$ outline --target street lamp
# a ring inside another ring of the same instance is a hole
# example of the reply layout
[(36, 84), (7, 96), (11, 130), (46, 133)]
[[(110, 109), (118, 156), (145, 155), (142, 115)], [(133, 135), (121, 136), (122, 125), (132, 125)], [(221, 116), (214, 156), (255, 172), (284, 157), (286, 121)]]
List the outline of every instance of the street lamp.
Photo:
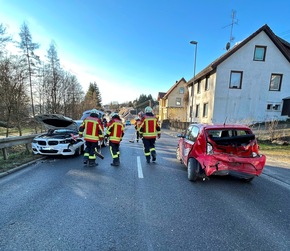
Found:
[(190, 45), (191, 44), (195, 45), (194, 63), (194, 72), (193, 76), (192, 91), (192, 104), (191, 108), (192, 106), (191, 115), (191, 122), (193, 122), (193, 99), (194, 93), (193, 91), (195, 78), (196, 66), (196, 62), (197, 50), (197, 46), (198, 42), (196, 41), (190, 41)]

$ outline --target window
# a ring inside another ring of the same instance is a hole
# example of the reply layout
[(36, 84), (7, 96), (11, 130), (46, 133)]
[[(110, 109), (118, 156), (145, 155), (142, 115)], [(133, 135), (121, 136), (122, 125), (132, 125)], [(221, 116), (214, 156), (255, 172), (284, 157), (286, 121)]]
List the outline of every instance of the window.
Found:
[(197, 93), (200, 93), (200, 81), (198, 81), (197, 84)]
[(200, 104), (196, 105), (196, 110), (195, 117), (199, 117), (199, 105)]
[(267, 110), (270, 111), (280, 111), (281, 109), (281, 104), (267, 104)]
[(179, 90), (179, 94), (184, 94), (184, 87), (180, 87)]
[(280, 91), (281, 87), (282, 79), (282, 74), (272, 74), (271, 77), (270, 85), (269, 90), (272, 91)]
[(210, 83), (210, 79), (209, 76), (207, 76), (205, 82), (205, 91), (209, 90)]
[(191, 134), (192, 126), (189, 126), (187, 130), (186, 131), (185, 138), (188, 139), (189, 139)]
[(190, 113), (189, 111), (190, 114), (189, 115), (191, 119), (193, 117), (193, 113), (192, 115), (193, 111), (192, 106), (190, 106)]
[(207, 117), (208, 115), (208, 103), (204, 103), (203, 108), (203, 117)]
[(181, 98), (176, 98), (176, 104), (177, 106), (181, 106)]
[(242, 76), (243, 72), (239, 71), (231, 71), (230, 80), (229, 88), (234, 89), (241, 89), (242, 81)]
[(188, 138), (186, 138), (192, 141), (195, 141), (197, 137), (199, 132), (199, 128), (195, 126), (192, 126), (188, 131)]
[(254, 61), (265, 61), (266, 50), (266, 46), (255, 46), (254, 57)]

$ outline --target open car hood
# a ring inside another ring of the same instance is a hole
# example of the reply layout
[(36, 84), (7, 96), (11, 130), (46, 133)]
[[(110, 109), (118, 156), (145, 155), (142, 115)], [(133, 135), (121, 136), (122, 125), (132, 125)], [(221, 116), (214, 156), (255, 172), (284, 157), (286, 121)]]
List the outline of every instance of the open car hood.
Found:
[(64, 128), (73, 130), (78, 131), (78, 126), (76, 122), (72, 119), (68, 117), (64, 116), (60, 114), (41, 114), (35, 116), (36, 121), (37, 121), (43, 124), (46, 128), (47, 129), (59, 129)]

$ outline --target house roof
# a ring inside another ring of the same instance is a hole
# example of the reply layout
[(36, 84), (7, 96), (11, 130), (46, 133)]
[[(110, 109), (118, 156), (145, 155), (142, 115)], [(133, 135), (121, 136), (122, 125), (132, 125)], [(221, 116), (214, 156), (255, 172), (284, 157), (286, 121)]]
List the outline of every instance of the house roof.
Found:
[(174, 90), (183, 80), (185, 84), (186, 82), (187, 81), (183, 78), (182, 78), (178, 81), (176, 81), (176, 82), (166, 93), (163, 98), (168, 98), (168, 97), (173, 90)]
[(165, 92), (158, 92), (158, 96), (157, 99), (158, 101), (163, 98), (166, 94)]
[(220, 64), (229, 57), (242, 47), (248, 42), (256, 36), (263, 31), (264, 31), (285, 57), (288, 61), (289, 63), (290, 61), (290, 43), (289, 43), (283, 39), (275, 35), (274, 33), (267, 24), (265, 24), (255, 32), (251, 35), (238, 44), (233, 47), (220, 57), (214, 61), (205, 68), (200, 72), (193, 78), (188, 81), (188, 86), (192, 85), (193, 83), (202, 78), (206, 75), (216, 70), (217, 66)]

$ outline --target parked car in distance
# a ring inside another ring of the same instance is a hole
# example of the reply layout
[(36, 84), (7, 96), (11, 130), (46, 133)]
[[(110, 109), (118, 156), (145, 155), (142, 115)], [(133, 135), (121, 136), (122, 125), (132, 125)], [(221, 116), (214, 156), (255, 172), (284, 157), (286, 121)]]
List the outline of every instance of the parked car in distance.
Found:
[(127, 126), (131, 125), (131, 121), (130, 120), (126, 120), (125, 125), (126, 126)]
[(79, 155), (83, 152), (84, 148), (84, 142), (83, 138), (78, 138), (78, 121), (75, 121), (70, 118), (64, 116), (59, 114), (43, 114), (35, 116), (36, 120), (44, 125), (44, 126), (48, 131), (35, 137), (32, 142), (32, 150), (34, 154), (49, 155)]
[(183, 133), (178, 135), (179, 139), (176, 154), (177, 159), (187, 167), (187, 173), (189, 181), (195, 181), (200, 178), (203, 179), (213, 175), (230, 175), (238, 177), (249, 182), (255, 177), (260, 175), (265, 165), (266, 159), (264, 155), (259, 154), (259, 148), (256, 137), (248, 126), (240, 125), (217, 125), (195, 124), (190, 124), (186, 131)]

